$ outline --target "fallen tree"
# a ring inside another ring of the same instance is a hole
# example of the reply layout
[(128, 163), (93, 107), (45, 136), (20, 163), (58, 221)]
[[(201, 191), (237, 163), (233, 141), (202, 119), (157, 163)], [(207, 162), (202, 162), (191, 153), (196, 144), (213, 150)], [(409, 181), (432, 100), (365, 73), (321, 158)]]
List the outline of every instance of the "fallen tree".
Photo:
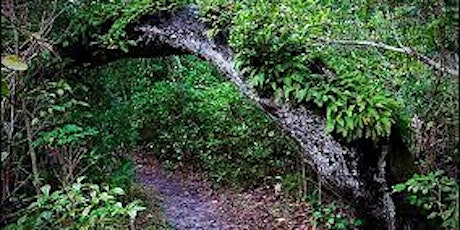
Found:
[(385, 177), (385, 162), (386, 152), (375, 154), (371, 157), (362, 155), (356, 148), (338, 141), (325, 129), (325, 118), (305, 105), (295, 105), (285, 102), (280, 102), (271, 97), (263, 97), (248, 83), (243, 74), (234, 67), (234, 53), (228, 45), (215, 41), (207, 36), (206, 32), (208, 28), (205, 23), (199, 19), (198, 8), (194, 6), (189, 6), (173, 12), (163, 12), (144, 16), (127, 28), (129, 39), (136, 41), (136, 46), (130, 47), (128, 52), (106, 49), (95, 49), (85, 44), (78, 46), (70, 46), (61, 52), (66, 56), (71, 57), (79, 63), (83, 62), (87, 63), (100, 64), (121, 58), (132, 57), (155, 57), (182, 54), (192, 54), (200, 57), (212, 63), (219, 69), (223, 76), (233, 83), (241, 92), (276, 121), (288, 133), (299, 142), (305, 160), (329, 186), (359, 207), (361, 212), (370, 214), (370, 219), (377, 223), (386, 223), (374, 226), (377, 228), (394, 229), (396, 222), (396, 211)]
[[(16, 63), (20, 59), (35, 64), (33, 48), (45, 51), (37, 70), (55, 73), (51, 68), (61, 68), (62, 58), (49, 58), (50, 54), (73, 59), (77, 67), (88, 64), (100, 65), (120, 58), (137, 57), (145, 58), (187, 54), (196, 55), (210, 62), (248, 98), (275, 120), (288, 133), (297, 140), (302, 148), (304, 159), (328, 185), (354, 204), (367, 217), (380, 224), (371, 228), (395, 229), (397, 216), (387, 183), (397, 183), (407, 179), (393, 177), (399, 161), (395, 156), (409, 159), (408, 155), (396, 154), (390, 139), (410, 145), (422, 137), (415, 138), (408, 133), (421, 128), (425, 114), (433, 114), (435, 124), (439, 115), (430, 111), (452, 107), (452, 103), (441, 103), (435, 107), (431, 101), (443, 101), (452, 95), (437, 96), (444, 91), (442, 81), (458, 75), (458, 56), (450, 53), (459, 50), (451, 30), (457, 28), (455, 23), (450, 22), (450, 3), (446, 3), (447, 11), (441, 11), (442, 5), (435, 4), (429, 7), (389, 1), (376, 3), (363, 0), (349, 4), (324, 1), (281, 0), (277, 1), (221, 0), (196, 0), (200, 7), (189, 5), (190, 0), (94, 1), (56, 1), (47, 2), (5, 1), (2, 5), (2, 15), (12, 29), (11, 37), (21, 36), (24, 45), (6, 50)], [(44, 18), (38, 31), (24, 18), (25, 23), (20, 23), (14, 9), (25, 6), (43, 11)], [(428, 148), (419, 148), (415, 153), (446, 155), (448, 148), (434, 142), (444, 138), (444, 130), (435, 125), (438, 136), (428, 133), (433, 141), (424, 143)], [(394, 136), (394, 129), (403, 132), (404, 140)], [(32, 166), (35, 157), (31, 150)], [(387, 12), (394, 7), (394, 13)], [(417, 119), (422, 113), (422, 120)]]

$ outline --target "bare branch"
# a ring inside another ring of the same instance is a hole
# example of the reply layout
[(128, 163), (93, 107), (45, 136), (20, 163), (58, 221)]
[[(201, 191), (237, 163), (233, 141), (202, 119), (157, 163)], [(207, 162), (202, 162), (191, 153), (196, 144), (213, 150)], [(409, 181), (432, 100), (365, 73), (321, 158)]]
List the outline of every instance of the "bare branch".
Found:
[(350, 40), (333, 40), (322, 38), (318, 40), (331, 44), (349, 45), (362, 46), (368, 46), (387, 50), (407, 54), (416, 58), (420, 61), (430, 66), (439, 71), (449, 74), (453, 76), (459, 77), (459, 69), (453, 69), (443, 65), (418, 52), (414, 48), (403, 46), (399, 47), (391, 46), (381, 42), (366, 41)]

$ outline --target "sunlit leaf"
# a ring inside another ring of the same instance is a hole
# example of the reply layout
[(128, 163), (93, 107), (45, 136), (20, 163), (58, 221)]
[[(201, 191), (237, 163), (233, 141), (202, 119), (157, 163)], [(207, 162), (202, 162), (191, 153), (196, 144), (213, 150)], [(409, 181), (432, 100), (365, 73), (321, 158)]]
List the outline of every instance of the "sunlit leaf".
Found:
[(9, 155), (9, 153), (5, 151), (4, 151), (2, 152), (1, 153), (1, 162), (3, 163)]
[(112, 193), (119, 195), (124, 195), (125, 193), (123, 189), (119, 187), (116, 187), (112, 189)]
[(44, 195), (48, 196), (51, 188), (50, 185), (45, 185), (40, 188), (40, 189)]
[(3, 65), (10, 69), (20, 71), (24, 71), (28, 69), (28, 65), (24, 62), (21, 59), (18, 55), (9, 55), (2, 57), (1, 62)]

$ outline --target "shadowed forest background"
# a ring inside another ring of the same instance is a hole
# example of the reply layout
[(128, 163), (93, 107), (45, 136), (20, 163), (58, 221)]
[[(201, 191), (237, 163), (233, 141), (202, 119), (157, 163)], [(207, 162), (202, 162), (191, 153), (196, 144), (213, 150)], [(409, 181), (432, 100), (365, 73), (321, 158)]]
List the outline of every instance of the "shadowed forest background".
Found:
[[(174, 197), (192, 204), (195, 193), (203, 196), (197, 203), (220, 209), (217, 229), (459, 229), (458, 145), (459, 141), (458, 1), (427, 0), (398, 1), (206, 0), (190, 1), (174, 0), (100, 1), (2, 0), (1, 153), (1, 227), (8, 229), (180, 229), (185, 219), (168, 211)], [(171, 193), (167, 183), (180, 186), (180, 194)], [(244, 208), (255, 204), (267, 205), (255, 211)], [(209, 216), (203, 215), (192, 223), (196, 226)], [(201, 215), (187, 203), (193, 215)], [(383, 214), (372, 212), (383, 209)]]

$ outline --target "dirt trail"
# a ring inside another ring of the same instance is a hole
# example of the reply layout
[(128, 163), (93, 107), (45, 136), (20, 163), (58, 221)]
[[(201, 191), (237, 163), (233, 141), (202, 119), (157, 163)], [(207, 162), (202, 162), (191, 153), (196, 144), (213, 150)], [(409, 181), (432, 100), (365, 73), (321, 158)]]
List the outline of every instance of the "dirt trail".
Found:
[(225, 229), (225, 222), (217, 215), (218, 211), (211, 201), (205, 199), (194, 192), (187, 191), (183, 186), (169, 177), (159, 170), (152, 174), (139, 172), (145, 170), (138, 170), (138, 182), (144, 185), (151, 186), (164, 198), (164, 209), (166, 217), (173, 226), (177, 229)]
[(168, 222), (176, 229), (203, 229), (210, 230), (217, 229), (221, 230), (230, 229), (310, 229), (307, 225), (308, 221), (305, 215), (305, 208), (298, 204), (289, 204), (276, 197), (273, 190), (268, 187), (257, 188), (249, 191), (237, 192), (226, 189), (212, 189), (211, 183), (203, 178), (200, 173), (189, 170), (185, 173), (177, 171), (172, 173), (164, 171), (155, 159), (146, 157), (153, 154), (143, 153), (141, 158), (139, 153), (135, 158), (137, 166), (136, 171), (137, 182), (145, 188), (155, 190), (163, 199), (164, 214)]

